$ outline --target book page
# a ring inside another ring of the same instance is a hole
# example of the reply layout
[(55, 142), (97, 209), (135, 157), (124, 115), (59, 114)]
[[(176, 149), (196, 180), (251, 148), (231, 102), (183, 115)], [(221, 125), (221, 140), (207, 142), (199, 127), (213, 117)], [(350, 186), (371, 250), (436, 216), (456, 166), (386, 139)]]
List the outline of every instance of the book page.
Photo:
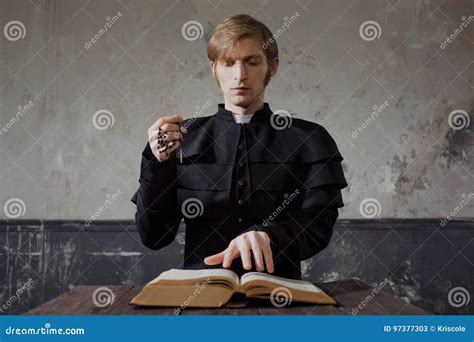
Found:
[(211, 269), (191, 270), (175, 269), (171, 269), (162, 273), (156, 278), (149, 282), (149, 284), (155, 283), (161, 280), (185, 280), (211, 277), (229, 278), (238, 285), (239, 281), (237, 274), (230, 270), (221, 268), (223, 269)]
[(323, 291), (310, 282), (301, 280), (291, 279), (276, 276), (265, 273), (259, 272), (251, 272), (244, 274), (241, 278), (241, 286), (251, 281), (257, 280), (261, 280), (266, 281), (289, 288), (293, 288), (298, 290), (312, 292), (323, 292)]

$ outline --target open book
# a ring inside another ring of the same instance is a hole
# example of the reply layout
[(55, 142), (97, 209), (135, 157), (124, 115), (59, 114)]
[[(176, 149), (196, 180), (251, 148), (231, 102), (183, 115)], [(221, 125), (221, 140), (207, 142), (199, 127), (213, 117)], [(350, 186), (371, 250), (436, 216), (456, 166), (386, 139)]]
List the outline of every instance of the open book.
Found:
[(168, 306), (177, 307), (181, 306), (192, 307), (219, 307), (223, 306), (236, 307), (246, 306), (248, 298), (270, 299), (274, 305), (278, 307), (291, 304), (291, 302), (302, 302), (320, 304), (337, 304), (334, 300), (313, 284), (307, 281), (289, 279), (259, 272), (250, 272), (245, 274), (239, 279), (238, 275), (229, 269), (212, 269), (192, 270), (170, 269), (145, 285), (141, 292), (133, 298), (130, 304), (145, 306)]

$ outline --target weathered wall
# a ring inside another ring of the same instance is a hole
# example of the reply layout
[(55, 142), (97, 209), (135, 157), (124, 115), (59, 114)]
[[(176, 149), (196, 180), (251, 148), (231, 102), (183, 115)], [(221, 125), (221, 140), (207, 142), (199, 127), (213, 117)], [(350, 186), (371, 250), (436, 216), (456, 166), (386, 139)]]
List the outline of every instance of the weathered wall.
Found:
[[(323, 124), (335, 138), (345, 159), (344, 166), (350, 186), (344, 190), (345, 206), (341, 211), (341, 218), (361, 218), (359, 206), (364, 199), (374, 198), (380, 211), (379, 217), (416, 218), (442, 217), (458, 206), (472, 190), (473, 125), (457, 130), (450, 127), (448, 117), (453, 110), (464, 110), (471, 118), (474, 106), (472, 45), (474, 25), (469, 23), (444, 50), (441, 45), (473, 11), (473, 1), (401, 1), (392, 5), (385, 1), (314, 1), (306, 2), (278, 1), (224, 1), (215, 3), (203, 1), (46, 1), (40, 2), (0, 0), (1, 27), (13, 20), (22, 21), (26, 31), (24, 39), (9, 41), (2, 35), (0, 42), (0, 125), (4, 128), (18, 113), (18, 106), (29, 108), (0, 138), (0, 204), (17, 197), (24, 202), (24, 218), (61, 219), (80, 219), (90, 217), (113, 194), (120, 190), (120, 196), (100, 219), (131, 219), (135, 210), (129, 199), (137, 187), (140, 153), (146, 142), (147, 128), (160, 116), (178, 113), (190, 118), (197, 111), (203, 115), (212, 115), (222, 97), (209, 71), (206, 56), (206, 39), (219, 20), (236, 13), (249, 13), (268, 24), (277, 37), (281, 55), (280, 71), (267, 89), (266, 98), (273, 110), (284, 109), (296, 116)], [(192, 41), (183, 38), (182, 24), (195, 19), (203, 26), (202, 38)], [(101, 131), (93, 125), (93, 115), (100, 110), (109, 110), (114, 118), (113, 126)], [(367, 41), (372, 35), (359, 32), (361, 24), (374, 19), (380, 26), (380, 38)], [(457, 213), (456, 217), (474, 217), (472, 202)], [(367, 120), (371, 122), (355, 138), (352, 133)], [(388, 104), (380, 113), (373, 114), (373, 105), (382, 106), (386, 100)], [(103, 36), (99, 32), (107, 22), (111, 24)], [(94, 43), (89, 43), (96, 33), (100, 38)]]
[[(0, 219), (4, 219), (0, 233), (0, 304), (6, 302), (31, 276), (35, 284), (19, 303), (8, 306), (9, 312), (21, 312), (79, 284), (143, 283), (159, 272), (182, 263), (183, 230), (173, 245), (155, 253), (141, 246), (131, 220), (136, 210), (129, 200), (138, 186), (140, 154), (146, 141), (146, 130), (159, 116), (182, 113), (184, 117), (213, 114), (222, 97), (210, 73), (206, 58), (206, 39), (216, 23), (229, 15), (246, 12), (267, 23), (274, 32), (279, 32), (280, 71), (267, 88), (266, 99), (274, 110), (285, 109), (297, 118), (317, 121), (327, 128), (339, 145), (349, 186), (343, 193), (345, 202), (331, 247), (304, 266), (305, 276), (316, 281), (357, 276), (369, 282), (390, 279), (389, 290), (427, 309), (443, 313), (472, 313), (472, 305), (456, 309), (447, 303), (447, 291), (460, 286), (472, 293), (473, 137), (474, 86), (472, 49), (474, 41), (473, 2), (469, 0), (376, 1), (162, 1), (0, 0), (0, 103)], [(75, 223), (49, 224), (51, 220), (85, 220), (100, 210), (97, 220), (111, 220), (105, 225), (98, 224), (89, 230)], [(202, 38), (185, 40), (181, 27), (193, 19), (202, 25)], [(16, 40), (14, 32), (4, 33), (5, 26), (15, 20), (24, 25), (24, 37)], [(359, 28), (369, 19), (381, 26), (376, 40)], [(461, 228), (449, 229), (440, 218), (464, 219)], [(43, 223), (12, 223), (16, 218), (39, 220)], [(365, 228), (368, 222), (351, 220), (372, 216), (372, 228)], [(113, 121), (93, 121), (96, 112)], [(108, 21), (110, 25), (103, 36), (100, 31)], [(417, 225), (415, 218), (430, 219)], [(93, 44), (91, 40), (98, 33), (100, 38)], [(113, 203), (102, 211), (106, 200)]]

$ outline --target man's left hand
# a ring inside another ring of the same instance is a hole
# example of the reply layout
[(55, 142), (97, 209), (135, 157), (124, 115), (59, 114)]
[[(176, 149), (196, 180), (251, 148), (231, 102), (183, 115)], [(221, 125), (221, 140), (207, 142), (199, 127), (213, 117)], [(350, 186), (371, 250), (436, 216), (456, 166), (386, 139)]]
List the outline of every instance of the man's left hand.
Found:
[(266, 232), (251, 231), (240, 235), (231, 241), (228, 247), (222, 252), (209, 256), (204, 259), (204, 263), (208, 265), (213, 265), (222, 264), (224, 268), (230, 268), (232, 261), (240, 256), (245, 270), (252, 270), (252, 260), (251, 255), (252, 253), (256, 264), (256, 268), (258, 272), (263, 272), (264, 268), (264, 264), (263, 259), (265, 259), (266, 268), (269, 273), (273, 273), (274, 271), (272, 252), (270, 244), (270, 238)]

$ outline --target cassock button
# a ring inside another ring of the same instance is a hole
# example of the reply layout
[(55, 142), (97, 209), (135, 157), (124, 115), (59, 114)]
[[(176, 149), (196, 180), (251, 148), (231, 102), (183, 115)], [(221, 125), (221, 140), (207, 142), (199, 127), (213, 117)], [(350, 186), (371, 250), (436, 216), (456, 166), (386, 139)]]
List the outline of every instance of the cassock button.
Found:
[(241, 142), (238, 147), (240, 148), (238, 149), (242, 149), (240, 150), (244, 149), (244, 144), (245, 143)]
[(241, 188), (244, 184), (245, 183), (241, 180), (240, 181), (239, 179), (238, 184)]
[(244, 203), (245, 202), (241, 199), (239, 199), (238, 202), (239, 205), (243, 205)]
[(243, 223), (244, 220), (241, 218), (239, 218), (238, 221), (239, 223)]
[(244, 164), (241, 160), (238, 164), (239, 167), (243, 167), (244, 165)]

